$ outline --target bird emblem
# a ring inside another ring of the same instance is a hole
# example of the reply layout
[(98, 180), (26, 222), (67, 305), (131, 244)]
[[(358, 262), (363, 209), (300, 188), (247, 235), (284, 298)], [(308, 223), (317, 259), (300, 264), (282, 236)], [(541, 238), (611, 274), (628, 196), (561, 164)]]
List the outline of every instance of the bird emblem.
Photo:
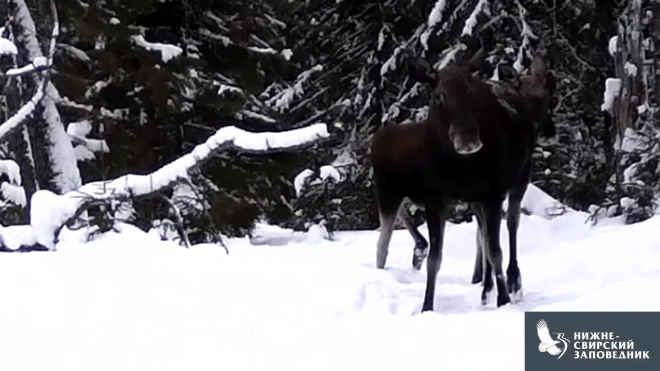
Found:
[[(538, 348), (540, 352), (546, 352), (559, 358), (561, 358), (567, 349), (567, 342), (568, 340), (564, 338), (563, 333), (557, 333), (558, 340), (553, 339), (551, 335), (547, 324), (545, 320), (542, 319), (537, 322), (537, 334), (539, 338), (540, 342)], [(563, 349), (556, 345), (563, 343)]]

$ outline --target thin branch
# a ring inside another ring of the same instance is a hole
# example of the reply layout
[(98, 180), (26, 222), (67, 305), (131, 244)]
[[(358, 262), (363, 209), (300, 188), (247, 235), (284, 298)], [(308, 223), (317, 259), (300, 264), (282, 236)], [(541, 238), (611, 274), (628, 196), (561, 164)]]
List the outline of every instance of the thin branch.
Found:
[(190, 249), (190, 242), (187, 234), (184, 227), (183, 223), (183, 219), (180, 211), (178, 207), (167, 197), (161, 193), (159, 195), (162, 200), (166, 202), (171, 209), (173, 213), (174, 220), (175, 226), (180, 237), (186, 248)]

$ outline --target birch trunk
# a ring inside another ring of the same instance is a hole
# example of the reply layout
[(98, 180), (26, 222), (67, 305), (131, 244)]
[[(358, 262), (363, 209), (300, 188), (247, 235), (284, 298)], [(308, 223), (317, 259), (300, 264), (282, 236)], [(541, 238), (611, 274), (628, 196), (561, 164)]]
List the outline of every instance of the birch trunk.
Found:
[[(41, 189), (47, 189), (60, 194), (76, 189), (82, 184), (72, 144), (66, 132), (55, 103), (59, 93), (52, 83), (48, 82), (45, 94), (35, 109), (33, 116), (27, 124), (34, 157), (36, 179)], [(12, 16), (12, 27), (15, 38), (15, 43), (19, 50), (19, 65), (26, 65), (38, 58), (43, 58), (44, 56), (36, 36), (37, 32), (30, 10), (24, 0), (8, 0), (9, 5)], [(24, 78), (26, 85), (26, 93), (30, 94), (40, 87), (44, 80), (47, 72), (32, 74)]]

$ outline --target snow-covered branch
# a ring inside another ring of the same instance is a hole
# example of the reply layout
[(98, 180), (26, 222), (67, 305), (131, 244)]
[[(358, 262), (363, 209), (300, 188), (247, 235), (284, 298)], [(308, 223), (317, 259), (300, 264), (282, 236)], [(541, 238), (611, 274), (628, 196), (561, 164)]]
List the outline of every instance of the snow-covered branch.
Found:
[(489, 16), (489, 11), (487, 7), (489, 1), (485, 0), (479, 0), (479, 1), (470, 15), (466, 21), (464, 27), (462, 31), (462, 36), (468, 35), (472, 35), (473, 30), (476, 25), (478, 20), (477, 18), (479, 14), (483, 13)]
[[(233, 126), (221, 128), (205, 142), (195, 147), (191, 152), (147, 175), (128, 174), (110, 181), (101, 181), (89, 183), (73, 191), (58, 195), (46, 190), (41, 190), (32, 195), (30, 215), (32, 235), (26, 237), (52, 250), (62, 227), (75, 221), (85, 207), (96, 202), (110, 200), (130, 200), (134, 198), (150, 196), (173, 186), (184, 179), (188, 179), (189, 173), (197, 169), (219, 151), (232, 148), (242, 152), (257, 154), (296, 150), (330, 137), (325, 123), (319, 123), (302, 128), (281, 132), (268, 132), (256, 133), (248, 132)], [(2, 228), (1, 234), (14, 227)], [(0, 234), (0, 242), (4, 238)]]
[(43, 84), (37, 90), (31, 99), (26, 103), (13, 115), (7, 120), (4, 123), (0, 124), (0, 142), (7, 136), (7, 134), (20, 127), (20, 126), (24, 121), (34, 110), (36, 106), (44, 96), (44, 89)]
[(531, 28), (527, 23), (525, 15), (527, 14), (527, 10), (523, 7), (519, 0), (516, 1), (518, 8), (519, 15), (519, 19), (521, 23), (521, 31), (522, 41), (518, 51), (517, 57), (513, 65), (514, 68), (520, 73), (521, 73), (524, 67), (523, 66), (524, 53), (527, 48), (529, 48), (530, 43), (530, 39), (537, 39), (536, 35), (532, 32)]
[(84, 121), (69, 123), (67, 127), (67, 133), (71, 138), (72, 142), (74, 145), (74, 151), (76, 155), (76, 159), (79, 161), (89, 160), (95, 158), (95, 153), (109, 153), (109, 148), (105, 140), (99, 139), (93, 139), (87, 138), (92, 128), (91, 123), (87, 120), (82, 120)]
[(307, 82), (312, 75), (317, 72), (323, 71), (323, 65), (318, 64), (301, 73), (296, 80), (294, 85), (283, 90), (266, 101), (266, 104), (276, 109), (280, 112), (283, 112), (289, 109), (292, 102), (298, 97), (304, 94), (304, 83)]
[(22, 181), (18, 164), (12, 160), (0, 160), (0, 176), (6, 177), (7, 181), (0, 183), (0, 207), (3, 207), (8, 204), (24, 207), (26, 204), (26, 197), (24, 188), (22, 186)]
[(26, 65), (22, 67), (14, 68), (10, 69), (5, 72), (5, 75), (12, 77), (28, 74), (29, 73), (40, 72), (50, 67), (49, 66), (48, 59), (45, 57), (36, 57), (33, 61)]
[(5, 38), (0, 37), (0, 55), (15, 55), (19, 52), (18, 51), (14, 43), (11, 41)]
[(268, 132), (256, 133), (248, 132), (233, 126), (224, 127), (220, 129), (204, 143), (197, 146), (191, 152), (148, 175), (136, 175), (130, 174), (111, 181), (91, 183), (81, 187), (90, 194), (96, 194), (102, 197), (125, 195), (131, 197), (138, 197), (162, 190), (171, 186), (177, 182), (179, 178), (187, 178), (189, 171), (196, 169), (218, 152), (224, 149), (232, 148), (247, 153), (259, 154), (294, 150), (311, 144), (321, 139), (329, 137), (326, 124), (316, 124), (303, 128), (280, 132)]
[(166, 63), (170, 60), (177, 57), (183, 53), (183, 49), (175, 45), (155, 42), (150, 42), (146, 41), (142, 35), (136, 35), (132, 37), (132, 41), (137, 45), (145, 49), (153, 51), (157, 51), (161, 53), (162, 60)]

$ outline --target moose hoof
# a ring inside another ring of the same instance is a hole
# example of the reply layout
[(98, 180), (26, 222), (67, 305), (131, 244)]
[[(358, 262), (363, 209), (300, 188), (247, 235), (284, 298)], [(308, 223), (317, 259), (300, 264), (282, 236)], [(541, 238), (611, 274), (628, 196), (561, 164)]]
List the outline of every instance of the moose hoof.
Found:
[(497, 299), (497, 307), (500, 307), (510, 303), (511, 301), (511, 299), (507, 292), (506, 294), (498, 294)]
[(519, 272), (516, 274), (507, 274), (507, 291), (511, 294), (516, 293), (522, 290), (521, 276), (520, 276)]
[(471, 284), (478, 284), (482, 282), (483, 280), (482, 276), (480, 275), (475, 275), (477, 274), (473, 275), (473, 276), (471, 280)]
[(483, 291), (481, 295), (481, 304), (482, 306), (486, 306), (490, 301), (490, 291)]
[(421, 311), (422, 313), (432, 311), (434, 310), (433, 305), (433, 303), (424, 303)]
[(422, 264), (424, 260), (427, 256), (427, 250), (423, 250), (415, 249), (414, 252), (412, 260), (412, 265), (415, 270), (420, 270), (422, 266)]
[(522, 288), (517, 291), (513, 292), (510, 293), (510, 296), (511, 302), (515, 304), (516, 303), (523, 301), (523, 292)]

